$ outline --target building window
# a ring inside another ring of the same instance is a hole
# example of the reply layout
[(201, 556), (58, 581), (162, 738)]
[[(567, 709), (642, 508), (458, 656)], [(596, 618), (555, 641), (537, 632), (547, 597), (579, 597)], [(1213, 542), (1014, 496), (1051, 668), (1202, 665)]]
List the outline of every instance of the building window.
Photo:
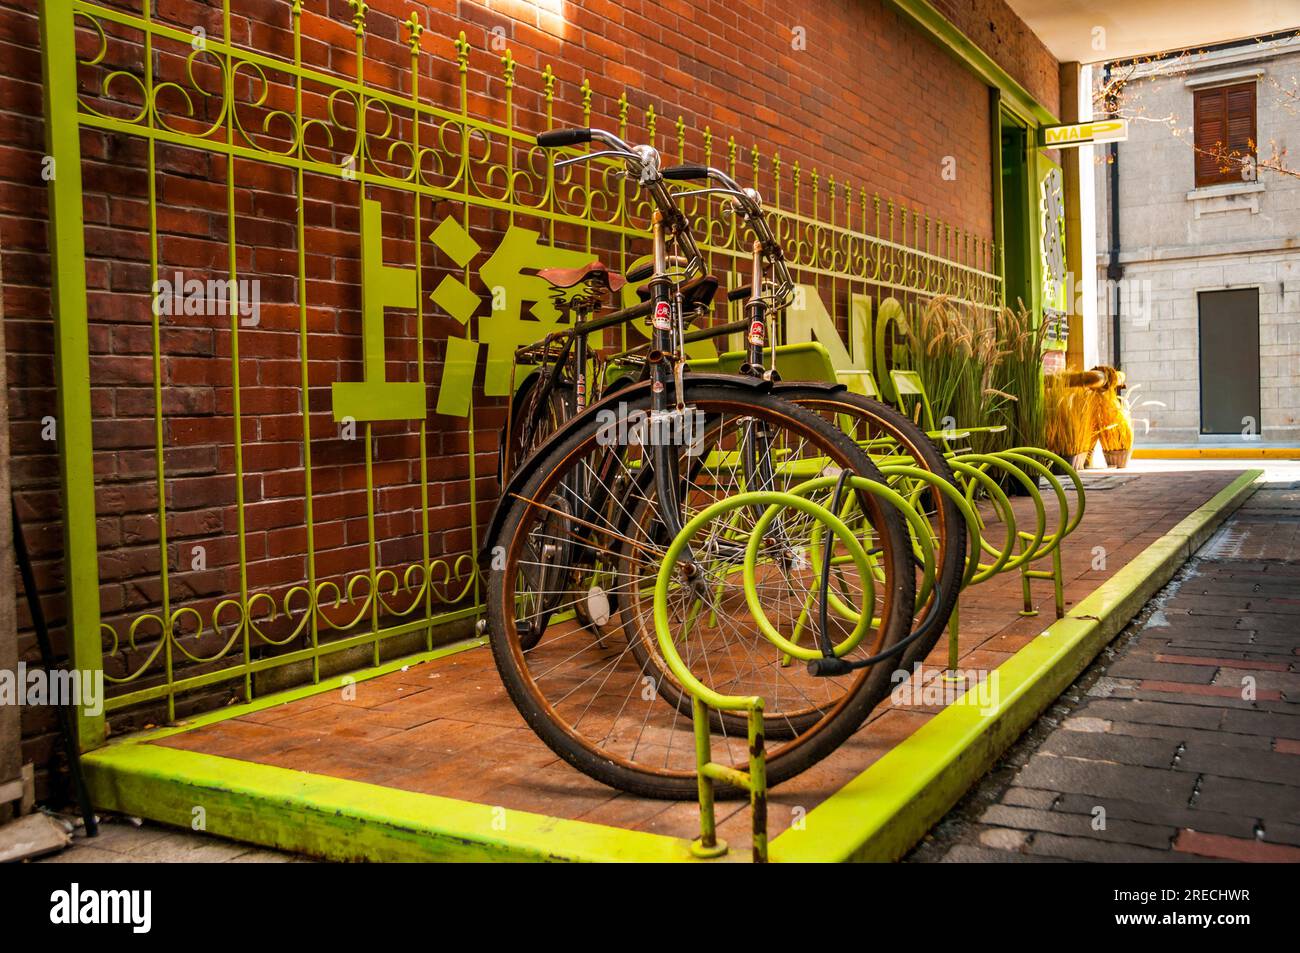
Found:
[(1194, 91), (1195, 187), (1253, 180), (1256, 149), (1256, 86), (1254, 82), (1238, 84)]

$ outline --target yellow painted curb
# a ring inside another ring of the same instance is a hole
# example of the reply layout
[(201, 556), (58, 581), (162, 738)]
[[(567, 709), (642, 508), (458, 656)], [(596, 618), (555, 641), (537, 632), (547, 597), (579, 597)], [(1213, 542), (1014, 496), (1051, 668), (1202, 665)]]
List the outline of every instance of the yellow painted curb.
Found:
[(1133, 450), (1133, 458), (1140, 459), (1300, 459), (1300, 448), (1258, 447), (1243, 446), (1238, 448), (1234, 447), (1140, 447)]
[(145, 743), (105, 747), (85, 756), (83, 764), (93, 802), (99, 807), (258, 845), (337, 861), (597, 861), (685, 862), (693, 860), (687, 840), (414, 792)]
[(254, 844), (334, 860), (403, 861), (695, 861), (687, 840), (426, 794), (151, 744), (207, 725), (264, 710), (485, 645), (487, 639), (478, 637), (340, 676), (197, 716), (172, 725), (127, 735), (83, 756), (83, 767), (94, 806)]

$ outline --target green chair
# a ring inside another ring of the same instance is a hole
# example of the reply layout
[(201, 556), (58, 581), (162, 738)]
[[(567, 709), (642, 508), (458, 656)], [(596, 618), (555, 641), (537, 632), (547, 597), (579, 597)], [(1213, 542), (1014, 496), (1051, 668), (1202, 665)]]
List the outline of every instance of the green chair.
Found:
[[(770, 366), (775, 366), (783, 379), (790, 380), (835, 382), (837, 378), (828, 350), (818, 342), (801, 342), (765, 348), (763, 352), (764, 361)], [(704, 372), (737, 374), (747, 358), (747, 350), (725, 352), (716, 358), (692, 359), (687, 362), (688, 369), (695, 372)]]

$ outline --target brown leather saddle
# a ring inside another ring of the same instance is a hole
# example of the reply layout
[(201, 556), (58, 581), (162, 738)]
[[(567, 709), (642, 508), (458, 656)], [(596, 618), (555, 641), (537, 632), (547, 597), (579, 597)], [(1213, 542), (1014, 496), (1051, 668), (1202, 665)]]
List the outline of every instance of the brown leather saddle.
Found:
[(616, 293), (624, 287), (626, 280), (622, 275), (607, 268), (598, 258), (586, 265), (571, 269), (551, 268), (538, 270), (538, 276), (557, 289), (570, 289), (585, 283), (591, 285), (593, 290), (607, 290), (612, 293)]

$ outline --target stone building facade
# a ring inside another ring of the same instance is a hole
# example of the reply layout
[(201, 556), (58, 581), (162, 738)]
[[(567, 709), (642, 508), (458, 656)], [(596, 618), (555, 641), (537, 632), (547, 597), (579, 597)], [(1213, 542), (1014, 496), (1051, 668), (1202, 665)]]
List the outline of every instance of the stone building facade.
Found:
[[(1281, 37), (1247, 41), (1190, 55), (1158, 59), (1134, 69), (1123, 90), (1120, 111), (1131, 119), (1129, 138), (1117, 147), (1117, 163), (1110, 164), (1100, 148), (1096, 168), (1099, 349), (1103, 361), (1119, 364), (1136, 390), (1139, 443), (1189, 444), (1257, 440), (1293, 444), (1300, 436), (1300, 174), (1300, 91), (1300, 37), (1293, 33)], [(1254, 163), (1221, 155), (1217, 163), (1195, 130), (1198, 91), (1230, 90), (1255, 97)], [(1115, 350), (1116, 281), (1108, 281), (1113, 241), (1110, 176), (1118, 173), (1119, 353)], [(1211, 166), (1218, 164), (1226, 181), (1197, 185), (1197, 154)], [(1257, 319), (1257, 373), (1248, 360)], [(1291, 173), (1268, 167), (1278, 163)]]

